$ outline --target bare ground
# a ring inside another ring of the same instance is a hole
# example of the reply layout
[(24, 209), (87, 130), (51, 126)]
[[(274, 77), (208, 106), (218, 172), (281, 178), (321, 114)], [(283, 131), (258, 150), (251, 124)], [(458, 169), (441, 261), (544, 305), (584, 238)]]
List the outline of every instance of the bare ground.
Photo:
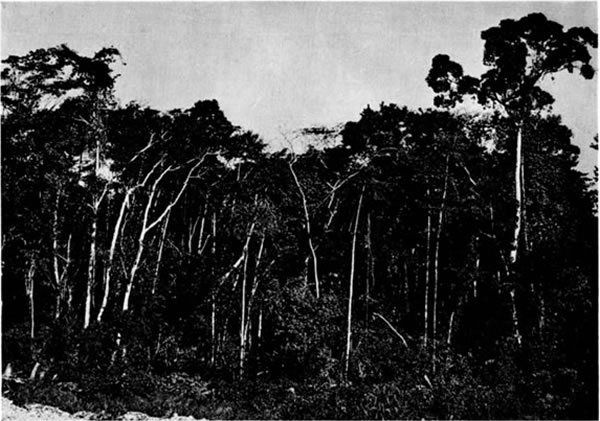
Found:
[[(2, 397), (2, 403), (1, 407), (2, 421), (52, 421), (93, 420), (98, 418), (95, 414), (88, 412), (79, 412), (75, 414), (71, 414), (56, 408), (49, 406), (37, 404), (29, 404), (24, 407), (19, 407), (7, 398)], [(138, 412), (129, 412), (119, 418), (119, 420), (130, 421), (162, 421), (166, 420), (175, 421), (192, 421), (197, 419), (190, 416), (186, 417), (179, 416), (175, 414), (170, 418), (161, 418), (151, 417), (145, 414)]]

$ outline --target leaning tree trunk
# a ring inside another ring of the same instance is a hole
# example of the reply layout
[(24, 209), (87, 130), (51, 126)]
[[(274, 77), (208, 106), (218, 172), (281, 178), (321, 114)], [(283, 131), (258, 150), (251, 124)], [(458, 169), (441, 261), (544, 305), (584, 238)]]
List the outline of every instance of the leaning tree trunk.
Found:
[(289, 167), (295, 183), (301, 197), (304, 216), (305, 222), (305, 228), (308, 240), (308, 243), (311, 254), (313, 265), (313, 274), (315, 282), (315, 292), (317, 299), (320, 298), (320, 284), (318, 274), (318, 262), (314, 245), (313, 245), (311, 229), (310, 218), (308, 210), (308, 206), (305, 194), (293, 167), (293, 163), (289, 163)]
[(129, 280), (126, 288), (122, 306), (122, 312), (126, 312), (129, 308), (131, 294), (132, 290), (145, 248), (145, 240), (148, 233), (155, 227), (164, 220), (171, 210), (178, 202), (182, 196), (194, 171), (200, 166), (204, 159), (204, 156), (189, 171), (183, 183), (181, 188), (174, 199), (169, 203), (163, 211), (153, 222), (149, 222), (149, 215), (153, 205), (158, 185), (163, 178), (170, 172), (175, 170), (170, 166), (162, 172), (153, 184), (147, 204), (145, 208), (141, 231), (138, 240), (138, 247), (135, 259), (130, 271)]
[(119, 215), (114, 228), (109, 253), (108, 260), (106, 264), (104, 286), (104, 291), (101, 306), (96, 319), (100, 323), (101, 321), (107, 305), (110, 292), (110, 283), (115, 252), (118, 239), (121, 231), (121, 227), (125, 216), (125, 211), (129, 204), (129, 198), (134, 189), (127, 189), (120, 210)]
[(448, 182), (449, 168), (449, 161), (450, 155), (447, 155), (444, 179), (444, 183), (440, 207), (438, 217), (434, 251), (434, 259), (433, 263), (434, 267), (433, 274), (433, 292), (432, 315), (432, 333), (433, 355), (432, 353), (433, 369), (435, 373), (435, 359), (436, 345), (437, 323), (437, 303), (438, 289), (439, 267), (439, 254), (441, 234), (443, 226), (444, 213)]
[[(423, 344), (425, 348), (427, 348), (428, 342), (429, 312), (429, 308), (430, 266), (430, 254), (431, 232), (431, 215), (429, 207), (429, 204), (427, 204), (427, 228), (426, 249), (426, 253), (425, 260), (426, 258), (425, 273), (425, 282), (424, 305), (424, 317), (423, 321), (424, 325), (424, 333)], [(429, 198), (429, 190), (427, 190), (427, 198)]]
[(153, 296), (155, 295), (160, 273), (160, 267), (162, 259), (164, 246), (166, 239), (168, 226), (170, 219), (171, 212), (169, 211), (165, 220), (163, 224), (162, 230), (159, 241), (159, 247), (156, 264), (153, 277), (153, 281), (152, 285), (151, 294)]
[(353, 299), (354, 279), (355, 271), (356, 247), (358, 228), (360, 213), (364, 191), (364, 186), (360, 196), (355, 218), (351, 254), (351, 263), (349, 284), (348, 301), (347, 324), (346, 345), (344, 365), (344, 378), (348, 378), (351, 349), (352, 323), (352, 309)]
[(108, 259), (106, 265), (104, 291), (100, 310), (97, 316), (97, 321), (101, 322), (104, 313), (106, 309), (110, 292), (110, 283), (112, 272), (117, 243), (121, 232), (125, 230), (125, 221), (126, 211), (130, 204), (133, 193), (139, 188), (144, 187), (160, 164), (160, 159), (148, 172), (141, 183), (126, 189), (117, 220), (114, 227)]
[(242, 278), (241, 293), (241, 305), (240, 328), (240, 338), (239, 361), (239, 376), (242, 380), (244, 376), (246, 353), (246, 341), (247, 337), (246, 332), (246, 309), (247, 305), (246, 298), (246, 289), (248, 274), (248, 267), (249, 247), (255, 226), (254, 221), (250, 227), (243, 250), (244, 261)]

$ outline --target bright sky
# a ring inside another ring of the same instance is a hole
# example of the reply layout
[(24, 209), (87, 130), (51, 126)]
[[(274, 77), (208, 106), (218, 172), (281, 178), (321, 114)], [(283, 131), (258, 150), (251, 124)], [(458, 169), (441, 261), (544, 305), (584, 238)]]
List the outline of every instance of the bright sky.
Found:
[[(360, 111), (368, 104), (375, 108), (381, 101), (416, 107), (432, 107), (432, 94), (424, 81), (434, 55), (445, 52), (464, 66), (467, 73), (481, 74), (483, 45), (479, 32), (506, 18), (519, 18), (531, 12), (540, 12), (566, 26), (588, 26), (598, 33), (596, 1), (586, 2), (436, 2), (346, 3), (324, 2), (281, 3), (195, 2), (129, 3), (85, 2), (2, 3), (1, 57), (65, 43), (82, 54), (89, 55), (105, 46), (113, 45), (121, 51), (127, 65), (117, 70), (122, 74), (117, 84), (117, 95), (123, 103), (135, 100), (158, 109), (187, 108), (200, 99), (217, 99), (231, 122), (258, 133), (273, 144), (278, 145), (281, 132), (313, 125), (331, 125), (359, 118)], [(555, 109), (575, 134), (575, 142), (582, 150), (582, 170), (591, 171), (597, 156), (588, 146), (597, 132), (597, 76), (592, 82), (566, 73), (546, 88), (556, 97)], [(597, 54), (594, 50), (595, 65), (597, 69)]]

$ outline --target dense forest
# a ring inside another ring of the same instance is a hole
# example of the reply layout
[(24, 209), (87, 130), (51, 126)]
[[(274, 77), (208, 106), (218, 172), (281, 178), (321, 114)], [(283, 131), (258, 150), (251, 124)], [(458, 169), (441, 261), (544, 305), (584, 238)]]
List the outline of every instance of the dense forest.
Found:
[[(3, 394), (16, 401), (50, 404), (71, 412), (92, 410), (100, 418), (113, 418), (132, 410), (163, 417), (174, 413), (210, 418), (433, 419), (598, 418), (597, 181), (577, 170), (579, 148), (572, 144), (572, 133), (552, 111), (553, 97), (539, 86), (541, 81), (565, 70), (590, 80), (595, 76), (589, 48), (597, 48), (597, 35), (588, 28), (565, 28), (537, 13), (518, 20), (506, 20), (482, 32), (484, 74), (472, 77), (447, 55), (433, 56), (431, 70), (422, 76), (436, 94), (431, 110), (413, 110), (392, 103), (365, 108), (356, 119), (334, 127), (312, 127), (289, 133), (290, 146), (312, 138), (305, 151), (269, 151), (260, 136), (230, 123), (216, 100), (199, 100), (190, 109), (161, 111), (135, 103), (120, 105), (115, 95), (114, 63), (123, 59), (116, 47), (104, 48), (88, 58), (63, 45), (3, 59), (2, 81), (2, 344)], [(473, 111), (458, 111), (458, 103), (469, 103)], [(597, 137), (588, 142), (597, 149)]]

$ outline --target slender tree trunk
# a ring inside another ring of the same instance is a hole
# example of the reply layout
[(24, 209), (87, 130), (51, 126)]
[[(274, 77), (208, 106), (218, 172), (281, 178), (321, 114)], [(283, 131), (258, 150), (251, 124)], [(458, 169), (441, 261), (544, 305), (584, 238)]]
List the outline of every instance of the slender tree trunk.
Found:
[[(217, 335), (216, 327), (217, 307), (216, 309), (217, 290), (214, 286), (211, 296), (211, 367), (215, 366), (217, 347)], [(213, 259), (213, 263), (216, 256), (216, 214), (213, 210), (211, 217), (211, 228), (212, 232), (211, 251), (211, 255)], [(214, 279), (214, 263), (211, 267), (212, 278)]]
[(199, 235), (197, 247), (197, 254), (201, 256), (210, 238), (210, 236), (204, 242), (204, 234), (207, 216), (207, 207), (205, 204), (203, 207), (203, 212), (201, 222)]
[(349, 367), (351, 351), (352, 329), (352, 308), (353, 300), (354, 278), (355, 271), (356, 247), (358, 228), (360, 213), (364, 191), (364, 186), (360, 196), (355, 219), (353, 236), (351, 254), (351, 261), (349, 285), (348, 300), (347, 325), (346, 344), (344, 373), (344, 378), (348, 378)]
[(92, 296), (92, 288), (95, 281), (96, 267), (96, 247), (97, 225), (97, 207), (94, 206), (92, 219), (91, 234), (90, 253), (88, 265), (88, 274), (86, 286), (85, 311), (84, 316), (84, 330), (89, 326), (91, 316)]
[(101, 322), (107, 305), (110, 292), (110, 284), (115, 253), (117, 244), (120, 234), (125, 215), (126, 210), (129, 205), (130, 197), (135, 188), (128, 188), (125, 193), (120, 209), (118, 217), (113, 231), (107, 264), (106, 263), (105, 276), (104, 291), (101, 306), (97, 316), (97, 321)]
[(266, 237), (263, 232), (261, 239), (255, 263), (254, 272), (254, 277), (251, 289), (249, 300), (248, 298), (246, 324), (247, 325), (245, 333), (246, 333), (246, 339), (248, 336), (250, 320), (251, 315), (255, 297), (260, 281), (258, 277), (258, 272), (259, 268), (262, 258), (264, 250), (265, 239)]
[(449, 168), (449, 161), (450, 155), (447, 155), (443, 189), (440, 208), (439, 210), (438, 217), (436, 234), (434, 251), (433, 292), (432, 319), (432, 334), (433, 354), (432, 358), (433, 362), (433, 369), (435, 373), (436, 333), (437, 335), (437, 307), (438, 289), (439, 267), (439, 254), (441, 234), (443, 227), (443, 223), (448, 182)]
[[(99, 197), (94, 194), (92, 201), (92, 214), (90, 246), (90, 253), (88, 267), (88, 274), (86, 288), (85, 310), (84, 317), (84, 330), (88, 327), (91, 320), (92, 302), (92, 291), (96, 281), (96, 253), (97, 246), (96, 241), (98, 226), (98, 211), (103, 198), (107, 190), (107, 185)], [(97, 183), (100, 178), (100, 154), (101, 144), (100, 133), (96, 136), (95, 159), (95, 179)], [(96, 110), (93, 117), (101, 125), (101, 120)], [(96, 107), (98, 105), (96, 101)]]
[(53, 272), (56, 291), (55, 310), (54, 316), (55, 320), (60, 319), (62, 304), (65, 298), (66, 288), (66, 279), (70, 264), (71, 235), (69, 235), (67, 242), (66, 258), (63, 258), (64, 262), (61, 270), (59, 262), (59, 251), (58, 247), (59, 227), (59, 207), (61, 195), (61, 189), (57, 193), (52, 227), (53, 237), (52, 247), (53, 249)]
[(60, 199), (61, 195), (60, 189), (57, 193), (55, 205), (52, 229), (53, 237), (52, 248), (53, 246), (53, 269), (56, 291), (56, 298), (55, 319), (58, 319), (60, 316), (60, 311), (61, 295), (62, 285), (61, 278), (59, 273), (58, 248), (58, 234), (59, 212)]
[(389, 321), (380, 314), (375, 312), (374, 315), (375, 316), (381, 319), (395, 334), (397, 336), (400, 338), (403, 344), (408, 349), (408, 345), (405, 339), (393, 326)]
[[(500, 257), (502, 261), (504, 267), (504, 271), (509, 281), (513, 282), (510, 288), (509, 293), (511, 309), (511, 317), (513, 325), (513, 336), (520, 347), (522, 338), (520, 334), (518, 314), (516, 305), (515, 292), (515, 286), (513, 276), (514, 278), (514, 272), (511, 272), (512, 268), (509, 267), (504, 260), (501, 250), (499, 250)], [(493, 209), (490, 204), (490, 217), (491, 221), (492, 231), (494, 231), (494, 222)], [(501, 282), (501, 277), (500, 270), (496, 272), (499, 286)], [(501, 293), (500, 286), (498, 289), (499, 296)]]
[(140, 265), (142, 256), (145, 249), (145, 239), (147, 234), (169, 214), (171, 210), (178, 202), (182, 196), (194, 171), (200, 166), (204, 159), (203, 156), (189, 171), (179, 191), (176, 196), (163, 211), (153, 222), (149, 223), (149, 215), (152, 208), (159, 183), (168, 173), (175, 170), (170, 166), (162, 172), (160, 176), (153, 183), (147, 204), (145, 208), (141, 231), (138, 241), (138, 247), (135, 259), (130, 271), (129, 280), (126, 289), (123, 301), (122, 309), (123, 313), (129, 309), (130, 298), (136, 275)]
[(29, 267), (25, 284), (26, 292), (28, 297), (29, 303), (30, 330), (30, 338), (32, 341), (35, 337), (35, 318), (34, 295), (34, 278), (36, 270), (36, 262), (32, 256)]
[(366, 284), (365, 296), (365, 323), (368, 330), (369, 324), (369, 315), (370, 293), (370, 285), (374, 277), (374, 258), (372, 249), (371, 236), (371, 214), (370, 211), (367, 215), (367, 239), (368, 261)]
[[(515, 199), (516, 203), (515, 218), (515, 225), (509, 259), (511, 270), (511, 274), (514, 278), (514, 266), (517, 261), (518, 257), (520, 233), (521, 232), (523, 211), (522, 194), (522, 138), (523, 122), (520, 121), (517, 128), (515, 174)], [(522, 339), (520, 332), (519, 325), (518, 312), (516, 304), (516, 291), (514, 279), (512, 279), (512, 285), (509, 292), (511, 301), (513, 325), (514, 327), (514, 336), (519, 346), (521, 345)]]
[(405, 314), (409, 314), (410, 312), (410, 300), (409, 279), (409, 273), (408, 266), (405, 259), (403, 263), (404, 280), (404, 296), (405, 310)]
[(151, 294), (153, 296), (155, 295), (157, 283), (159, 278), (160, 266), (162, 259), (164, 245), (166, 238), (168, 225), (170, 220), (171, 211), (169, 211), (163, 224), (162, 230), (159, 242), (159, 249), (157, 257), (157, 260), (154, 273)]
[(240, 341), (239, 360), (239, 376), (241, 380), (244, 376), (245, 363), (246, 353), (245, 355), (246, 347), (246, 289), (248, 273), (248, 268), (249, 246), (254, 231), (255, 223), (253, 222), (249, 230), (243, 252), (244, 261), (242, 278), (241, 293)]
[[(429, 204), (427, 204), (427, 224), (426, 245), (425, 282), (424, 307), (424, 339), (423, 343), (426, 349), (428, 344), (429, 319), (429, 304), (430, 270), (430, 254), (431, 232), (431, 215), (429, 207)], [(429, 198), (429, 190), (427, 190), (427, 198)]]
[(514, 330), (514, 336), (517, 343), (520, 346), (522, 342), (522, 338), (520, 333), (518, 316), (516, 304), (515, 292), (515, 288), (512, 286), (509, 292), (511, 304), (512, 311), (511, 312)]
[(475, 270), (475, 275), (473, 278), (472, 282), (473, 294), (473, 298), (477, 298), (478, 293), (477, 289), (477, 285), (479, 273), (480, 263), (479, 242), (477, 238), (476, 240), (476, 249), (477, 247), (476, 253)]
[(214, 367), (215, 363), (216, 353), (216, 298), (214, 292), (211, 296), (211, 355), (210, 357), (211, 367)]
[(515, 218), (515, 224), (511, 246), (510, 253), (510, 264), (514, 265), (517, 260), (519, 240), (521, 228), (522, 212), (522, 189), (521, 185), (522, 155), (522, 122), (520, 122), (517, 129), (516, 156), (514, 181), (515, 183), (515, 199), (516, 203)]
[(262, 337), (262, 330), (263, 314), (262, 305), (259, 309), (258, 327), (257, 336), (259, 343), (259, 345)]
[(241, 305), (240, 338), (239, 363), (239, 378), (242, 379), (244, 378), (245, 360), (246, 336), (246, 295), (247, 273), (247, 266), (248, 260), (247, 249), (245, 255), (244, 260), (244, 264), (242, 280), (241, 293)]
[(311, 229), (310, 218), (308, 211), (308, 207), (306, 197), (298, 178), (293, 167), (293, 163), (289, 163), (289, 167), (295, 183), (301, 197), (305, 221), (305, 228), (308, 239), (309, 248), (311, 252), (312, 259), (313, 265), (313, 274), (315, 282), (315, 289), (316, 297), (320, 299), (320, 285), (318, 273), (318, 262), (314, 245), (313, 245)]
[(538, 324), (539, 336), (542, 341), (544, 337), (545, 321), (545, 303), (544, 298), (542, 293), (540, 291), (540, 296), (539, 301), (540, 299), (539, 314), (539, 319)]
[(527, 203), (525, 181), (525, 168), (524, 155), (521, 160), (521, 172), (520, 176), (522, 196), (522, 221), (523, 241), (523, 245), (526, 252), (528, 252), (530, 247), (529, 246), (529, 239), (527, 223)]

